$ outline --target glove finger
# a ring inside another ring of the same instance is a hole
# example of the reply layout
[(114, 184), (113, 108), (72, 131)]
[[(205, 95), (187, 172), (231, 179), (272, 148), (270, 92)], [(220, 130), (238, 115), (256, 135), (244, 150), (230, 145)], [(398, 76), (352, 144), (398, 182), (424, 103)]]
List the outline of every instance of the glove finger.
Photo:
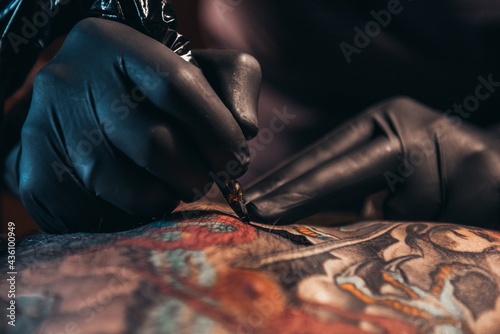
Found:
[[(248, 201), (252, 201), (257, 198), (264, 196), (272, 192), (283, 185), (301, 177), (303, 174), (311, 172), (311, 170), (347, 153), (352, 152), (366, 144), (374, 138), (381, 136), (392, 141), (397, 141), (388, 120), (381, 117), (370, 110), (333, 131), (328, 134), (313, 144), (298, 153), (290, 159), (264, 175), (245, 191), (245, 197)], [(397, 150), (393, 153), (399, 152), (401, 148), (392, 144), (388, 146), (392, 151), (393, 147)]]
[(277, 221), (281, 224), (289, 223), (299, 220), (323, 209), (348, 199), (361, 198), (371, 193), (381, 190), (386, 187), (385, 173), (394, 169), (398, 161), (395, 153), (399, 148), (399, 142), (391, 141), (386, 138), (378, 138), (353, 151), (339, 157), (334, 158), (283, 184), (262, 196), (253, 199), (247, 206), (251, 218), (256, 221), (269, 223)]
[[(137, 165), (165, 182), (171, 190), (174, 196), (186, 202), (191, 202), (198, 199), (210, 189), (213, 182), (209, 175), (209, 168), (207, 162), (203, 160), (200, 152), (183, 129), (179, 122), (173, 119), (167, 120), (163, 117), (158, 117), (158, 111), (156, 107), (146, 101), (126, 114), (106, 113), (101, 117), (106, 117), (106, 126), (102, 127), (105, 136), (114, 146), (128, 157)], [(99, 143), (104, 139), (99, 129), (93, 129), (92, 134), (94, 142)], [(104, 106), (109, 105), (104, 101)]]
[[(146, 217), (150, 220), (174, 209), (178, 202), (171, 194), (169, 187), (162, 181), (135, 164), (122, 153), (115, 149), (105, 137), (99, 142), (93, 142), (86, 132), (101, 127), (96, 120), (93, 124), (89, 118), (78, 122), (67, 122), (68, 117), (81, 112), (79, 104), (67, 105), (64, 112), (54, 113), (43, 103), (35, 103), (22, 130), (22, 150), (20, 164), (20, 188), (21, 196), (28, 209), (33, 208), (33, 217), (37, 219), (37, 211), (48, 213), (56, 229), (60, 230), (59, 221), (68, 226), (79, 226), (83, 229), (98, 224), (100, 206), (95, 203), (104, 201), (126, 214), (133, 216)], [(35, 90), (34, 101), (41, 101), (36, 97), (44, 90)], [(42, 122), (41, 118), (48, 117), (49, 121)], [(89, 212), (96, 207), (98, 212)], [(70, 134), (65, 137), (63, 133)]]
[(259, 131), (258, 126), (258, 104), (261, 80), (262, 75), (260, 66), (257, 60), (248, 54), (232, 50), (204, 49), (206, 50), (193, 50), (193, 55), (200, 66), (204, 75), (211, 86), (229, 110), (240, 126), (247, 140), (249, 140), (255, 137)]
[(79, 22), (71, 32), (57, 57), (58, 62), (62, 62), (62, 56), (69, 62), (83, 39), (91, 39), (94, 49), (102, 51), (89, 54), (89, 61), (81, 66), (93, 66), (92, 73), (97, 73), (94, 66), (100, 66), (103, 72), (116, 69), (114, 78), (96, 78), (93, 83), (101, 82), (103, 91), (109, 88), (109, 79), (118, 82), (130, 79), (133, 85), (130, 96), (138, 95), (138, 91), (142, 92), (153, 105), (164, 113), (178, 120), (187, 130), (213, 171), (224, 171), (228, 163), (235, 163), (240, 167), (237, 174), (230, 177), (236, 178), (242, 175), (248, 167), (249, 159), (249, 150), (244, 136), (237, 122), (206, 80), (199, 68), (185, 61), (172, 51), (160, 43), (120, 23), (104, 20), (88, 18)]
[(69, 141), (67, 148), (74, 152), (70, 157), (77, 174), (88, 190), (104, 200), (132, 215), (152, 217), (158, 217), (174, 209), (178, 201), (172, 194), (171, 189), (162, 181), (134, 163), (122, 153), (115, 149), (111, 143), (104, 139), (101, 145), (87, 146), (89, 150), (94, 150), (92, 154), (88, 156), (81, 145), (85, 139), (81, 138), (79, 142)]
[[(83, 231), (94, 232), (112, 232), (126, 230), (151, 221), (151, 213), (146, 216), (132, 215), (119, 207), (120, 203), (116, 205), (103, 200), (87, 188), (75, 173), (75, 168), (65, 161), (60, 160), (60, 151), (56, 144), (46, 145), (44, 141), (40, 141), (36, 132), (27, 127), (23, 131), (23, 143), (19, 166), (20, 175), (19, 184), (20, 197), (28, 212), (44, 231), (51, 233), (62, 233)], [(127, 196), (132, 200), (134, 196), (138, 203), (149, 200), (138, 193), (129, 193), (138, 190), (127, 189), (126, 193), (121, 193), (116, 197)], [(167, 196), (161, 207), (166, 211), (175, 206), (175, 201)], [(122, 188), (113, 179), (107, 179), (108, 185), (112, 187)], [(38, 152), (44, 152), (41, 156)]]

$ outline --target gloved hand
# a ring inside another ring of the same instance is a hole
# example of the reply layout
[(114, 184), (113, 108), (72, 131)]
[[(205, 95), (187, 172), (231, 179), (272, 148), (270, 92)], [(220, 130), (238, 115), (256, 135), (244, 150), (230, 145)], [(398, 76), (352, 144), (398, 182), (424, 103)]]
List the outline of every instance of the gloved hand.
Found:
[(99, 17), (123, 23), (155, 39), (173, 50), (179, 55), (188, 61), (192, 60), (189, 41), (177, 32), (177, 20), (175, 11), (170, 0), (74, 0), (42, 0), (33, 2), (33, 0), (3, 0), (0, 5), (0, 100), (12, 95), (23, 83), (40, 53), (58, 37), (67, 35), (75, 24), (86, 17)]
[[(249, 164), (249, 155), (246, 140), (258, 132), (256, 111), (260, 82), (260, 67), (253, 57), (233, 51), (203, 51), (198, 53), (201, 70), (184, 60), (164, 45), (123, 24), (91, 17), (82, 21), (73, 28), (58, 54), (40, 71), (35, 80), (33, 100), (21, 134), (21, 144), (7, 156), (6, 165), (16, 167), (11, 170), (10, 187), (15, 187), (18, 179), (20, 197), (28, 212), (42, 228), (49, 232), (124, 230), (159, 217), (175, 208), (179, 200), (190, 201), (197, 199), (196, 194), (207, 192), (213, 182), (208, 173), (225, 171), (233, 178), (241, 177)], [(206, 69), (207, 77), (201, 72)]]
[(387, 219), (408, 220), (435, 220), (499, 228), (500, 202), (499, 195), (500, 173), (500, 140), (493, 133), (468, 125), (457, 116), (439, 113), (408, 98), (396, 98), (377, 105), (335, 130), (282, 165), (269, 173), (245, 192), (251, 219), (262, 222), (284, 224), (293, 222), (326, 208), (335, 206), (355, 198), (361, 199), (372, 193), (386, 189), (390, 192), (383, 206), (383, 212)]

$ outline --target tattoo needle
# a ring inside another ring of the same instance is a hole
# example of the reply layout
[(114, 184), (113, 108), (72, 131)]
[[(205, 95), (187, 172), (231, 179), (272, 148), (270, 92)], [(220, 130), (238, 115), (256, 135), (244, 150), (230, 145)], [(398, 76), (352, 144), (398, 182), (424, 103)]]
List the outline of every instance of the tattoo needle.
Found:
[(231, 208), (243, 222), (247, 223), (250, 222), (243, 194), (243, 190), (240, 184), (237, 180), (231, 180), (228, 182), (226, 182), (217, 177), (214, 177), (214, 180), (221, 192), (224, 198)]

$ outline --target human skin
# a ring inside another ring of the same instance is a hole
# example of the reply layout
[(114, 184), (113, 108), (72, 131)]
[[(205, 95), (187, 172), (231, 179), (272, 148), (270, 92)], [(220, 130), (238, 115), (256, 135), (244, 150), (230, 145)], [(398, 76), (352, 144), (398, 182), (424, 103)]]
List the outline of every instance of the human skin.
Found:
[[(41, 234), (25, 238), (16, 249), (16, 288), (17, 324), (23, 323), (27, 332), (55, 333), (67, 330), (85, 333), (105, 332), (228, 333), (381, 333), (497, 333), (500, 329), (500, 233), (489, 230), (445, 223), (374, 221), (328, 227), (310, 226), (307, 220), (295, 225), (275, 226), (242, 223), (225, 207), (211, 203), (194, 203), (161, 221), (133, 230), (111, 234), (76, 234), (53, 236)], [(1, 307), (7, 306), (7, 280), (1, 277)], [(322, 225), (334, 221), (325, 215)], [(14, 328), (1, 321), (4, 328)]]

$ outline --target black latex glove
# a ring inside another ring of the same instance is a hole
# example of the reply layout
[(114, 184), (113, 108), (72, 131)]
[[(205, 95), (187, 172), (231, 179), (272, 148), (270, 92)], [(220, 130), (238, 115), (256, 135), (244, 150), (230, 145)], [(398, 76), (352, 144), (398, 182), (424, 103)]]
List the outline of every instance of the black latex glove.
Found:
[[(16, 166), (11, 171), (9, 185), (14, 188), (18, 179), (21, 199), (29, 213), (42, 228), (50, 232), (124, 230), (170, 212), (181, 200), (192, 202), (213, 183), (208, 172), (228, 171), (232, 179), (241, 176), (249, 164), (249, 155), (245, 137), (252, 138), (257, 132), (256, 107), (260, 83), (260, 67), (253, 57), (233, 51), (202, 51), (198, 53), (200, 67), (207, 70), (206, 78), (199, 68), (184, 60), (164, 45), (123, 24), (106, 20), (90, 18), (82, 21), (73, 28), (58, 54), (40, 71), (35, 80), (33, 100), (21, 134), (21, 145), (6, 158), (6, 166)], [(233, 87), (234, 79), (238, 78), (237, 91)]]
[(176, 31), (177, 25), (176, 15), (170, 0), (62, 0), (3, 0), (0, 6), (0, 67), (0, 100), (10, 96), (25, 80), (40, 52), (56, 38), (67, 34), (77, 22), (86, 17), (100, 17), (119, 22), (124, 23), (164, 44), (186, 60), (192, 61), (191, 53), (188, 41)]
[(372, 193), (386, 189), (390, 192), (383, 208), (384, 215), (389, 219), (406, 220), (436, 220), (498, 228), (500, 209), (499, 189), (500, 175), (500, 141), (494, 134), (466, 124), (456, 116), (440, 114), (408, 98), (396, 98), (377, 105), (329, 134), (266, 176), (247, 190), (246, 197), (249, 211), (253, 220), (281, 224), (290, 223), (323, 209), (337, 206), (349, 199), (362, 198)]

